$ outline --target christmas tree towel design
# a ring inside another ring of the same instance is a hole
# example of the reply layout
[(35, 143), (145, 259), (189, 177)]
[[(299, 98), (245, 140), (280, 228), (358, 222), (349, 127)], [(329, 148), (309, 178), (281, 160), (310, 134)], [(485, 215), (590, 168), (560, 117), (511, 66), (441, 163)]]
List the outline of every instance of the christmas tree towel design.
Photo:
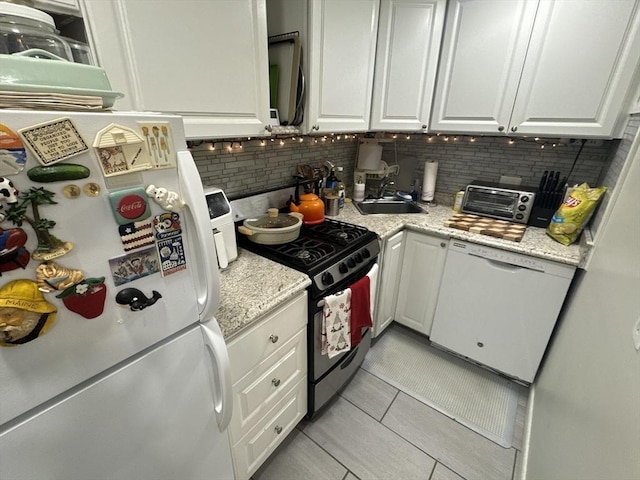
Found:
[(347, 289), (334, 295), (331, 295), (324, 298), (323, 319), (321, 331), (322, 337), (322, 354), (326, 354), (331, 358), (343, 352), (349, 351), (351, 347), (350, 320), (351, 320), (351, 290)]

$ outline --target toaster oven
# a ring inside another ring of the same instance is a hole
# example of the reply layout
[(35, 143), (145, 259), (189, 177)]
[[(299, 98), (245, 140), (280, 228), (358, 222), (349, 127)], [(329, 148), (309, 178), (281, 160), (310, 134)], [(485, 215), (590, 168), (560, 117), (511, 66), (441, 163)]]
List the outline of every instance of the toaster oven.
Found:
[(527, 223), (534, 203), (536, 188), (519, 185), (504, 184), (479, 180), (475, 180), (466, 187), (461, 210), (468, 213), (525, 224)]

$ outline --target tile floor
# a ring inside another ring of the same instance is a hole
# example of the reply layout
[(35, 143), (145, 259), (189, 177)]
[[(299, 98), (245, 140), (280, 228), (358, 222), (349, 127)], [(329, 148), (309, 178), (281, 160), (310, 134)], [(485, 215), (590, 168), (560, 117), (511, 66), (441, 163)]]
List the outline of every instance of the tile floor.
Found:
[(520, 471), (521, 443), (526, 405), (526, 395), (522, 396), (519, 403), (513, 446), (507, 450), (360, 368), (349, 385), (332, 403), (311, 421), (303, 421), (253, 476), (253, 480), (357, 480), (382, 479), (465, 480), (518, 480)]

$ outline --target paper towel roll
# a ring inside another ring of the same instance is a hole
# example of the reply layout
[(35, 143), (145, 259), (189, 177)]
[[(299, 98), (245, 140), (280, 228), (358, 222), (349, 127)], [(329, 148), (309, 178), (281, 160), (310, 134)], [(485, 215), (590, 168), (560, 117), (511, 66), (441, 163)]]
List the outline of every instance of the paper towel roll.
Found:
[(432, 201), (434, 197), (436, 179), (438, 167), (438, 162), (426, 162), (424, 170), (423, 187), (421, 199), (424, 201)]

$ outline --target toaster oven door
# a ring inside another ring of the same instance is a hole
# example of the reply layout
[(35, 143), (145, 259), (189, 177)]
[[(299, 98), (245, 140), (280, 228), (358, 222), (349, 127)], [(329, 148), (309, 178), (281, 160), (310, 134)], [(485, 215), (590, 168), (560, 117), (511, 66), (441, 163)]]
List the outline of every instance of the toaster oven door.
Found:
[(517, 212), (517, 207), (520, 196), (518, 192), (506, 191), (489, 188), (475, 187), (469, 186), (463, 200), (462, 211), (475, 214), (484, 215), (507, 220), (512, 220)]

